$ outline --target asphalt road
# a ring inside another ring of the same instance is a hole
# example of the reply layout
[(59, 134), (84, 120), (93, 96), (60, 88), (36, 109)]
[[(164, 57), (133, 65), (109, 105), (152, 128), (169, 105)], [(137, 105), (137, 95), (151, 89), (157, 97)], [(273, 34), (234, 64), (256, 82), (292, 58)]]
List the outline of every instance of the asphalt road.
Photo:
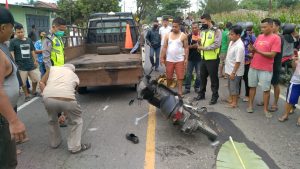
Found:
[[(84, 127), (82, 141), (92, 143), (92, 148), (80, 154), (72, 155), (67, 151), (66, 141), (68, 128), (62, 128), (64, 139), (63, 144), (57, 149), (50, 149), (48, 141), (47, 116), (41, 97), (26, 106), (22, 106), (18, 113), (26, 126), (30, 141), (18, 146), (23, 152), (18, 157), (19, 162), (18, 169), (144, 169), (182, 169), (186, 168), (195, 169), (208, 169), (215, 168), (216, 158), (220, 145), (226, 141), (230, 135), (234, 140), (245, 143), (265, 160), (271, 169), (300, 169), (300, 150), (299, 146), (300, 134), (300, 129), (295, 126), (300, 111), (290, 117), (290, 120), (284, 123), (278, 123), (277, 118), (283, 110), (284, 100), (280, 99), (280, 107), (272, 119), (266, 119), (260, 107), (255, 107), (255, 114), (246, 114), (246, 104), (239, 100), (239, 108), (233, 110), (225, 108), (225, 103), (220, 100), (226, 98), (227, 94), (226, 80), (220, 79), (220, 98), (219, 103), (213, 106), (207, 105), (210, 98), (210, 88), (208, 84), (206, 100), (196, 103), (200, 106), (207, 106), (209, 112), (205, 115), (220, 135), (219, 140), (220, 144), (215, 146), (202, 134), (186, 135), (182, 133), (165, 118), (158, 110), (156, 111), (145, 101), (140, 104), (136, 102), (132, 105), (128, 105), (129, 101), (137, 95), (131, 87), (124, 86), (118, 87), (109, 87), (89, 88), (89, 93), (77, 96), (83, 110)], [(135, 133), (140, 139), (140, 144), (133, 144), (125, 139), (125, 134), (129, 132)], [(258, 89), (256, 101), (260, 101), (262, 97), (261, 89)], [(187, 99), (194, 97), (195, 93), (187, 95)], [(149, 68), (149, 60), (146, 56), (146, 67)], [(141, 118), (136, 124), (136, 118)], [(20, 100), (20, 105), (24, 104)]]

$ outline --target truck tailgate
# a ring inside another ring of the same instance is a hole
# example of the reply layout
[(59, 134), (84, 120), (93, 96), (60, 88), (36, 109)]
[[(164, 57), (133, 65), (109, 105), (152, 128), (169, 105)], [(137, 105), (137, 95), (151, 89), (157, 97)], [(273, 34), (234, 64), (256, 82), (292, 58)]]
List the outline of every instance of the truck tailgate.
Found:
[(128, 68), (141, 67), (142, 65), (141, 55), (139, 54), (126, 54), (108, 55), (88, 54), (84, 55), (74, 59), (70, 60), (69, 63), (74, 64), (77, 70), (96, 69), (124, 69)]
[(97, 86), (124, 85), (130, 85), (138, 83), (142, 75), (143, 70), (142, 63), (141, 54), (126, 54), (108, 55), (87, 54), (71, 60), (68, 63), (74, 64), (76, 68), (76, 73), (80, 80), (80, 87)]

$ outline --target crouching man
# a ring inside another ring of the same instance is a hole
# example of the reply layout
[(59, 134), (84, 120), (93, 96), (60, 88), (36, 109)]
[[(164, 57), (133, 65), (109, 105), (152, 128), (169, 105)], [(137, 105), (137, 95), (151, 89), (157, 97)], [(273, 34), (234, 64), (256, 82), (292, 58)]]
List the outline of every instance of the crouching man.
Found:
[(45, 107), (48, 113), (49, 119), (50, 143), (52, 148), (58, 148), (62, 141), (61, 135), (59, 127), (57, 112), (67, 112), (66, 114), (68, 118), (69, 128), (69, 135), (67, 141), (69, 151), (74, 154), (84, 151), (90, 148), (92, 144), (81, 144), (81, 137), (83, 121), (82, 118), (82, 110), (75, 97), (75, 93), (76, 89), (79, 84), (79, 79), (75, 73), (75, 66), (71, 64), (66, 64), (63, 66), (52, 66), (49, 71), (45, 74), (40, 82), (40, 88), (42, 92)]

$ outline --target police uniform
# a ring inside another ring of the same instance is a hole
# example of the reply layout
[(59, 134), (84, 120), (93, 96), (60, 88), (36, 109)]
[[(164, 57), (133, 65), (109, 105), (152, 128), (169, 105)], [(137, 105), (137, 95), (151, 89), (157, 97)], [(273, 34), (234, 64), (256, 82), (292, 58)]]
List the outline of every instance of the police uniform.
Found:
[[(213, 92), (210, 104), (215, 104), (219, 96), (218, 91), (219, 87), (218, 70), (219, 64), (220, 42), (217, 45), (213, 43), (215, 43), (215, 41), (219, 41), (216, 36), (218, 31), (220, 37), (220, 30), (214, 27), (211, 28), (206, 30), (202, 30), (201, 33), (201, 45), (207, 50), (201, 50), (201, 56), (202, 60), (200, 65), (200, 80), (201, 82), (200, 87), (200, 91), (198, 97), (195, 99), (199, 100), (204, 99), (206, 90), (207, 80), (208, 76), (210, 77), (211, 81), (211, 86), (212, 94)], [(215, 45), (214, 49), (210, 49), (212, 45)]]
[(45, 66), (48, 70), (51, 66), (62, 66), (65, 64), (64, 45), (64, 44), (61, 38), (53, 34), (47, 36), (43, 44), (43, 53)]

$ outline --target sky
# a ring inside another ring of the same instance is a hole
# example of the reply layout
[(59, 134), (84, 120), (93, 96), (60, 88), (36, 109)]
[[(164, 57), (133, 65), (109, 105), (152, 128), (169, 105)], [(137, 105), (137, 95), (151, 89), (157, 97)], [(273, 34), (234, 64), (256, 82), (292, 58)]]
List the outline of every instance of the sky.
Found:
[[(122, 0), (121, 7), (122, 5), (122, 11), (124, 11), (124, 1), (125, 3), (125, 11), (127, 12), (131, 12), (135, 13), (136, 9), (136, 0)], [(197, 8), (197, 0), (190, 0), (191, 4), (190, 12), (191, 11), (195, 11), (199, 10)], [(9, 5), (10, 4), (13, 4), (17, 2), (25, 2), (26, 4), (27, 0), (8, 0)], [(41, 0), (39, 1), (50, 2), (55, 2), (58, 0)], [(0, 3), (4, 3), (7, 1), (5, 0), (0, 0)]]

